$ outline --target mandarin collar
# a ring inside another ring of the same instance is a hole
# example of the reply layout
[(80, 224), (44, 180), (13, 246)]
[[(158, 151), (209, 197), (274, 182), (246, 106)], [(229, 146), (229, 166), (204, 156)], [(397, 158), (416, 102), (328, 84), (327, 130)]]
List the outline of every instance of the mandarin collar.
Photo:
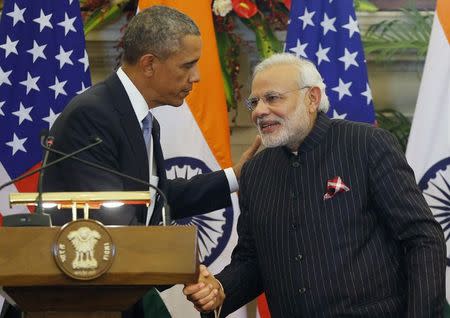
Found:
[[(297, 157), (304, 153), (309, 152), (322, 143), (322, 141), (325, 137), (331, 125), (331, 121), (324, 112), (319, 112), (313, 127), (311, 131), (300, 145), (298, 150)], [(283, 145), (284, 150), (295, 156), (290, 149)]]

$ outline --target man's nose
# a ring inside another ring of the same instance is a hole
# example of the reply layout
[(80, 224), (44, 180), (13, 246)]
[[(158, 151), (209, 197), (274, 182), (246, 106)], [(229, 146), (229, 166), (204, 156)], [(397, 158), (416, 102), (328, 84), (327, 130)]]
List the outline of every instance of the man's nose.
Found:
[(255, 108), (253, 111), (254, 114), (259, 117), (260, 116), (267, 114), (270, 112), (269, 108), (267, 104), (264, 100), (263, 98), (259, 98), (259, 100), (258, 100)]
[(189, 79), (191, 83), (196, 83), (200, 81), (200, 73), (198, 65), (196, 64), (192, 69), (192, 71), (190, 75), (190, 79)]
[(255, 124), (256, 124), (257, 117), (258, 118), (262, 118), (269, 115), (270, 114), (270, 110), (266, 103), (261, 99), (259, 99), (255, 109), (252, 112), (252, 118)]

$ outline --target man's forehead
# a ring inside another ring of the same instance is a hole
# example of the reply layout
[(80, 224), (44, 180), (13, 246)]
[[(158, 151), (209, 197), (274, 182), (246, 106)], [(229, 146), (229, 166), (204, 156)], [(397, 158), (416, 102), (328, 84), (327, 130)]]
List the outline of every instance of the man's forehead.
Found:
[(186, 35), (180, 39), (180, 50), (183, 51), (198, 51), (202, 49), (202, 40), (201, 36), (193, 35)]
[(202, 41), (200, 36), (188, 35), (180, 40), (180, 47), (173, 53), (169, 57), (179, 60), (183, 60), (183, 62), (191, 62), (199, 59), (201, 55), (202, 45)]
[(261, 94), (273, 91), (278, 92), (282, 90), (290, 89), (294, 89), (296, 87), (297, 83), (296, 73), (292, 71), (292, 67), (286, 67), (286, 65), (275, 65), (256, 74), (253, 80), (252, 85), (252, 93), (255, 92)]

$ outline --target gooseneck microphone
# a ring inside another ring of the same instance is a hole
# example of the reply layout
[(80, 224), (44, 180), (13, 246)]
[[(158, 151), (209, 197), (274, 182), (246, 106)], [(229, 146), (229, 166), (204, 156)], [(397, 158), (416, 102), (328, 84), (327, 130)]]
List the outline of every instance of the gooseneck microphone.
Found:
[(9, 181), (5, 183), (0, 186), (0, 190), (14, 183), (24, 179), (32, 175), (41, 171), (57, 164), (60, 162), (73, 157), (78, 154), (95, 146), (103, 142), (100, 138), (96, 137), (94, 142), (71, 153), (67, 154), (66, 154), (62, 157), (47, 164), (45, 166), (43, 165), (39, 168), (33, 170), (27, 173)]
[[(39, 174), (38, 185), (37, 189), (38, 189), (37, 205), (36, 212), (38, 214), (44, 214), (43, 207), (42, 195), (43, 191), (43, 179), (46, 169), (42, 169)], [(45, 144), (50, 148), (53, 144), (53, 137), (49, 137), (49, 132), (47, 129), (43, 129), (40, 134), (40, 142), (41, 146)], [(49, 150), (45, 150), (42, 162), (42, 166), (48, 165), (47, 164), (49, 154)]]
[[(15, 214), (3, 216), (3, 226), (8, 227), (31, 226), (51, 226), (51, 219), (49, 215), (39, 212), (41, 213), (29, 213)], [(96, 138), (95, 142), (88, 145), (75, 151), (47, 164), (43, 164), (40, 168), (33, 170), (21, 176), (11, 180), (7, 182), (0, 186), (0, 190), (4, 188), (9, 185), (26, 178), (36, 173), (43, 171), (48, 168), (62, 161), (70, 158), (103, 142), (100, 138)], [(39, 201), (42, 201), (42, 197), (37, 199), (39, 205)], [(41, 141), (44, 141), (44, 137), (43, 139), (41, 135)], [(49, 139), (52, 137), (48, 137), (45, 139)], [(48, 148), (47, 146), (44, 148)]]
[[(120, 172), (92, 162), (76, 157), (72, 154), (68, 154), (50, 147), (52, 146), (44, 143), (40, 145), (46, 150), (45, 151), (64, 156), (57, 160), (67, 159), (75, 160), (84, 164), (109, 173), (116, 175), (121, 177), (144, 185), (148, 187), (152, 188), (159, 194), (163, 201), (162, 218), (162, 222), (164, 226), (166, 226), (171, 223), (171, 218), (170, 209), (166, 195), (157, 187), (148, 182)], [(56, 161), (56, 160), (50, 164), (46, 166), (49, 166)]]

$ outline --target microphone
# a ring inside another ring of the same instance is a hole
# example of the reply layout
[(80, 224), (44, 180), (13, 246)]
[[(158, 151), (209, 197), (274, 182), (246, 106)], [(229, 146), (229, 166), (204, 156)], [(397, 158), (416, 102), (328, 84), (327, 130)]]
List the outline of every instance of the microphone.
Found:
[[(36, 213), (39, 214), (43, 214), (43, 204), (42, 200), (43, 186), (43, 179), (46, 169), (44, 169), (40, 171), (38, 182), (38, 191), (37, 204)], [(41, 146), (45, 144), (46, 142), (47, 146), (53, 146), (53, 137), (48, 137), (49, 133), (48, 129), (43, 129), (40, 134), (40, 142)], [(46, 166), (48, 159), (49, 153), (48, 149), (44, 151), (44, 156), (42, 162), (42, 166)]]
[[(30, 226), (51, 226), (51, 219), (49, 215), (42, 213), (25, 213), (21, 214), (15, 214), (3, 216), (3, 226), (7, 227)], [(62, 161), (73, 157), (79, 153), (89, 149), (103, 142), (100, 138), (97, 137), (95, 142), (88, 145), (62, 157), (47, 164), (43, 164), (40, 168), (35, 169), (21, 176), (11, 180), (5, 183), (0, 186), (0, 190), (16, 182), (26, 178), (34, 174), (44, 170)], [(51, 138), (53, 141), (53, 137), (47, 137), (48, 141)], [(49, 150), (49, 147), (45, 146), (44, 149)], [(44, 139), (41, 134), (41, 141), (45, 140)]]
[[(47, 167), (51, 165), (55, 162), (62, 159), (68, 159), (75, 160), (84, 164), (106, 172), (125, 178), (152, 188), (159, 194), (163, 201), (162, 216), (162, 222), (164, 227), (171, 223), (171, 218), (170, 209), (166, 195), (157, 187), (153, 185), (147, 181), (139, 179), (134, 177), (95, 163), (79, 158), (74, 155), (65, 153), (61, 151), (55, 149), (48, 145), (42, 144), (40, 145), (48, 152), (54, 153), (63, 156), (59, 159), (51, 162)], [(99, 137), (94, 137), (95, 140), (100, 140), (101, 143), (102, 141)]]

